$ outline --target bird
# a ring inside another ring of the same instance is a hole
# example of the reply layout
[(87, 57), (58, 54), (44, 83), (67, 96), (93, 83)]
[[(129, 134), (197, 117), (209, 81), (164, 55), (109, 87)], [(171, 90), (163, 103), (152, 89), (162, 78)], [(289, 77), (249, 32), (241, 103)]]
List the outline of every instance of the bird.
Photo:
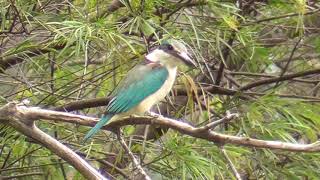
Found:
[(143, 115), (147, 112), (149, 112), (152, 106), (165, 98), (172, 88), (176, 78), (177, 72), (177, 67), (183, 64), (193, 67), (196, 67), (196, 63), (192, 60), (184, 43), (174, 39), (164, 40), (164, 41), (154, 48), (152, 48), (148, 54), (144, 56), (144, 61), (131, 69), (110, 95), (111, 99), (108, 104), (105, 112), (98, 122), (85, 136), (83, 141), (85, 142), (100, 130), (105, 125), (120, 118), (132, 115)]

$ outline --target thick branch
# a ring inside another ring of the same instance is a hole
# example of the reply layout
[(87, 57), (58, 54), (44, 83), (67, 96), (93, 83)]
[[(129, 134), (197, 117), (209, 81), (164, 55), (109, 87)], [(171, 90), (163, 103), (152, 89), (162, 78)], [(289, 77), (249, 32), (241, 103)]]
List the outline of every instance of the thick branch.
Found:
[[(240, 137), (223, 134), (212, 131), (203, 131), (201, 127), (197, 128), (190, 125), (173, 119), (162, 117), (139, 117), (135, 116), (122, 119), (111, 123), (103, 127), (103, 129), (112, 130), (115, 128), (119, 128), (126, 125), (147, 124), (157, 125), (173, 129), (181, 133), (197, 138), (205, 139), (209, 141), (224, 144), (228, 143), (237, 145), (260, 148), (277, 149), (296, 152), (320, 152), (320, 143), (316, 142), (312, 144), (299, 144), (289, 143), (277, 141), (268, 141), (255, 139), (247, 137)], [(98, 118), (95, 118), (67, 113), (41, 109), (33, 107), (28, 108), (24, 106), (16, 106), (15, 111), (17, 112), (14, 114), (20, 114), (20, 116), (26, 117), (34, 119), (41, 119), (52, 120), (87, 126), (94, 126), (97, 122)], [(0, 111), (1, 118), (6, 116)]]
[(237, 145), (253, 147), (259, 148), (278, 149), (297, 152), (320, 152), (320, 142), (316, 142), (312, 144), (299, 144), (289, 143), (277, 141), (268, 141), (255, 139), (247, 137), (240, 137), (222, 134), (211, 131), (202, 132), (202, 130), (194, 127), (188, 124), (174, 120), (169, 118), (161, 117), (156, 118), (152, 117), (137, 117), (133, 118), (129, 117), (129, 118), (124, 119), (113, 122), (108, 125), (111, 127), (119, 127), (127, 125), (140, 124), (149, 124), (158, 125), (163, 127), (167, 127), (178, 131), (183, 134), (189, 135), (193, 137), (199, 138), (218, 143), (224, 144), (228, 143)]
[(79, 110), (87, 108), (97, 107), (101, 106), (105, 106), (109, 103), (110, 99), (111, 98), (105, 97), (107, 98), (97, 98), (84, 100), (74, 101), (61, 106), (59, 106), (55, 108), (53, 108), (53, 110), (60, 111), (64, 111), (71, 112), (69, 111)]
[[(21, 133), (39, 142), (47, 148), (66, 161), (75, 167), (82, 175), (88, 179), (94, 179), (101, 180), (106, 179), (99, 173), (89, 164), (73, 151), (52, 137), (45, 133), (35, 126), (33, 119), (38, 117), (35, 112), (36, 110), (34, 107), (31, 114), (26, 107), (20, 107), (13, 103), (10, 103), (0, 108), (0, 121), (7, 123), (15, 129)], [(55, 113), (51, 113), (52, 117), (61, 117), (61, 114), (56, 116), (52, 115)]]
[[(70, 111), (82, 110), (87, 108), (91, 108), (103, 106), (107, 106), (109, 102), (110, 98), (108, 97), (104, 97), (106, 98), (95, 98), (82, 100), (74, 101), (68, 103), (54, 108), (52, 108), (52, 110), (59, 111), (72, 112)], [(248, 96), (263, 96), (267, 94), (268, 93), (248, 92), (243, 92), (218, 86), (212, 85), (207, 87), (202, 88), (202, 90), (215, 94), (232, 96), (235, 95), (241, 96), (239, 97), (243, 99), (248, 99)], [(291, 98), (304, 99), (316, 101), (320, 101), (320, 98), (315, 97), (311, 96), (303, 96), (291, 94), (280, 94), (274, 93), (273, 95), (286, 98)], [(176, 92), (176, 95), (187, 95), (187, 94), (186, 90), (179, 88), (177, 88), (173, 91)], [(201, 89), (200, 88), (197, 92), (202, 93)]]

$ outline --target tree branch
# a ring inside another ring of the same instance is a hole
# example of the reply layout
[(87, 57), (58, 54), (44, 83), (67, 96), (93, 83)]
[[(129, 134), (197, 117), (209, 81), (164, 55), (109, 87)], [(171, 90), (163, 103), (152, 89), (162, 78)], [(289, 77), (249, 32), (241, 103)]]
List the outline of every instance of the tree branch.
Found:
[(44, 173), (40, 172), (33, 172), (29, 173), (25, 173), (12, 176), (4, 176), (0, 177), (1, 180), (16, 179), (20, 179), (27, 176), (44, 176)]
[(320, 68), (316, 68), (318, 69), (314, 69), (306, 71), (295, 73), (293, 73), (281, 76), (282, 77), (277, 77), (273, 78), (265, 79), (253, 82), (239, 88), (242, 91), (251, 89), (255, 87), (267, 84), (289, 80), (298, 77), (305, 76), (315, 74), (320, 74)]
[(121, 145), (128, 155), (129, 155), (137, 169), (138, 169), (140, 174), (142, 175), (144, 180), (151, 180), (151, 179), (144, 170), (141, 166), (137, 159), (136, 159), (134, 155), (130, 150), (126, 143), (121, 134), (121, 130), (119, 127), (118, 130), (116, 132), (117, 137)]
[(220, 119), (209, 123), (204, 126), (198, 128), (200, 132), (201, 131), (207, 131), (211, 129), (213, 129), (220, 124), (225, 123), (230, 121), (234, 118), (240, 116), (237, 114), (227, 114), (226, 116)]
[(220, 146), (220, 149), (223, 155), (226, 159), (231, 168), (232, 171), (237, 180), (242, 180), (241, 176), (240, 175), (232, 161), (228, 155), (224, 147), (222, 146)]
[[(288, 13), (290, 14), (286, 14), (278, 16), (271, 17), (263, 19), (255, 20), (255, 21), (243, 24), (240, 26), (247, 26), (259, 24), (259, 23), (269, 21), (275, 20), (282, 19), (290, 17), (298, 16), (302, 14), (298, 13)], [(303, 14), (304, 16), (314, 14), (320, 11), (320, 9), (315, 9), (315, 10), (307, 12)]]
[[(8, 103), (8, 104), (0, 108), (0, 121), (8, 124), (18, 131), (26, 136), (31, 138), (39, 142), (47, 148), (66, 161), (75, 167), (85, 178), (90, 179), (104, 180), (105, 178), (89, 164), (73, 151), (52, 137), (42, 131), (37, 127), (35, 125), (33, 120), (38, 118), (36, 111), (36, 108), (32, 108), (31, 114), (27, 107), (18, 106), (14, 103)], [(62, 117), (60, 116), (54, 116), (54, 113), (51, 113), (52, 118), (57, 117)]]
[(22, 62), (26, 59), (26, 56), (31, 57), (33, 57), (41, 55), (49, 52), (53, 50), (51, 49), (59, 50), (63, 49), (65, 46), (65, 44), (58, 44), (50, 48), (46, 47), (47, 48), (36, 48), (30, 49), (23, 55), (14, 55), (4, 58), (0, 57), (0, 73), (4, 72), (6, 69), (14, 65), (18, 64)]
[(103, 98), (98, 98), (83, 100), (76, 101), (70, 102), (64, 105), (53, 108), (53, 110), (58, 111), (67, 111), (67, 112), (84, 109), (87, 108), (97, 107), (101, 106), (105, 106), (109, 103), (110, 99), (109, 97), (105, 97)]
[(215, 84), (216, 85), (218, 86), (220, 83), (223, 77), (224, 71), (226, 64), (225, 64), (230, 54), (230, 49), (232, 46), (236, 36), (236, 31), (232, 31), (231, 37), (229, 39), (227, 43), (228, 45), (224, 47), (223, 52), (222, 50), (222, 55), (221, 59), (222, 58), (218, 69), (216, 77)]
[[(103, 106), (107, 106), (109, 102), (110, 98), (111, 97), (105, 97), (103, 98), (95, 98), (82, 100), (74, 101), (65, 104), (57, 107), (52, 108), (52, 110), (59, 111), (63, 111), (68, 112), (85, 109), (87, 108), (91, 108)], [(202, 90), (215, 94), (222, 95), (227, 95), (229, 96), (238, 95), (243, 99), (249, 99), (247, 95), (262, 96), (267, 95), (267, 93), (249, 92), (243, 92), (219, 86), (211, 85), (212, 86), (204, 87), (198, 91), (196, 92), (202, 93)], [(292, 94), (280, 94), (274, 93), (273, 95), (281, 97), (290, 98), (306, 99), (316, 101), (320, 101), (320, 98), (315, 97), (311, 96), (303, 96)], [(174, 92), (176, 92), (176, 95), (187, 95), (187, 93), (184, 89), (180, 88), (176, 88), (175, 87)], [(276, 77), (268, 76), (274, 78), (279, 78), (278, 76)]]
[[(281, 75), (280, 73), (280, 77), (283, 77), (284, 73), (285, 74), (289, 67), (289, 65), (293, 59), (293, 56), (297, 49), (300, 42), (301, 42), (302, 38), (299, 38), (299, 39), (295, 44), (293, 49), (292, 50), (288, 60), (286, 63), (286, 64), (282, 70)], [(279, 80), (274, 87), (274, 88), (278, 87), (279, 83)]]
[[(183, 134), (221, 144), (225, 144), (227, 143), (237, 145), (260, 148), (276, 149), (297, 152), (320, 152), (320, 142), (316, 142), (311, 144), (299, 144), (289, 143), (278, 141), (274, 141), (262, 140), (246, 137), (241, 137), (223, 134), (208, 130), (209, 131), (204, 131), (200, 128), (197, 128), (190, 125), (173, 119), (162, 117), (154, 117), (136, 116), (132, 116), (113, 122), (102, 128), (108, 130), (113, 130), (120, 127), (130, 125), (145, 124), (158, 125), (162, 127), (170, 128), (179, 132)], [(12, 122), (18, 122), (22, 123), (17, 119), (31, 119), (38, 120), (36, 119), (52, 120), (93, 127), (98, 121), (98, 118), (94, 118), (85, 116), (62, 112), (40, 109), (41, 108), (32, 107), (18, 106), (11, 103), (10, 102), (9, 106), (12, 106), (10, 114), (6, 113), (8, 111), (0, 111), (0, 120), (8, 119), (16, 119)], [(30, 132), (29, 127), (27, 136), (32, 137), (34, 136)], [(17, 126), (17, 130), (24, 133), (25, 129), (21, 129)]]

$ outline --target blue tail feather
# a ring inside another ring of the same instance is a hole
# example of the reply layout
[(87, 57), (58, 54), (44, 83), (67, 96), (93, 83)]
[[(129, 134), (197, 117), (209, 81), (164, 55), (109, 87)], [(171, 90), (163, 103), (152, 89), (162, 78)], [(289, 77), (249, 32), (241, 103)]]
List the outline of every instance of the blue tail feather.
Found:
[(87, 133), (83, 140), (83, 142), (85, 142), (100, 130), (114, 115), (112, 114), (109, 114), (102, 116), (98, 123)]

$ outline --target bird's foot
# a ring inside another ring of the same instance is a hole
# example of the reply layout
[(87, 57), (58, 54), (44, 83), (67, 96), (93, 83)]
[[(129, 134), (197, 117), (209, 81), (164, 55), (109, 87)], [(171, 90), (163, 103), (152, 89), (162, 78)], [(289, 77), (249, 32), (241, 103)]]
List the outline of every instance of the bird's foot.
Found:
[(164, 117), (160, 114), (149, 111), (148, 110), (145, 114), (148, 116), (151, 116), (156, 118), (160, 117)]

